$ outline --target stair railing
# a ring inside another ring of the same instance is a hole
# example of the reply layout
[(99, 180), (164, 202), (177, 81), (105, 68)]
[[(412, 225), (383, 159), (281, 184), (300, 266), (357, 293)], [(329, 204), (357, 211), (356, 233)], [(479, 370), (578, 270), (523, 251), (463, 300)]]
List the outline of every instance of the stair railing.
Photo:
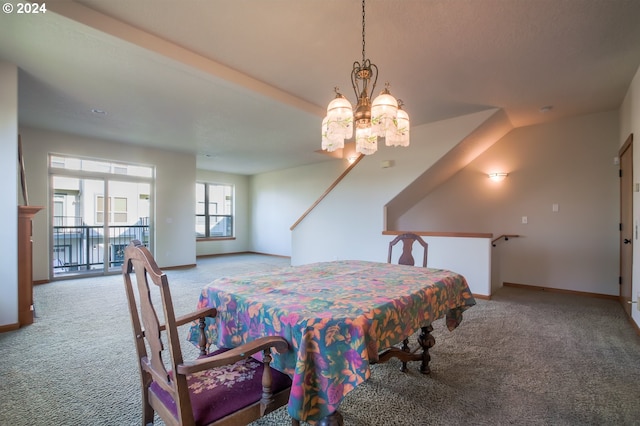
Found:
[(495, 247), (497, 242), (503, 239), (508, 242), (509, 238), (516, 238), (520, 236), (516, 234), (503, 234), (498, 237), (492, 240), (492, 246)]

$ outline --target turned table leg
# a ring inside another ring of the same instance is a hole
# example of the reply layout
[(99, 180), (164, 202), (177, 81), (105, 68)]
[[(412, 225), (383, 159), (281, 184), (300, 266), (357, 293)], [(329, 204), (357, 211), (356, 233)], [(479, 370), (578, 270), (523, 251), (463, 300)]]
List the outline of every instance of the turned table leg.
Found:
[(430, 369), (429, 364), (431, 357), (429, 353), (429, 349), (435, 345), (435, 339), (431, 332), (433, 331), (433, 327), (430, 325), (422, 327), (421, 328), (422, 331), (418, 338), (418, 344), (423, 348), (422, 356), (422, 360), (420, 368), (420, 372), (424, 374), (430, 374)]
[(331, 414), (318, 421), (316, 424), (319, 426), (344, 426), (344, 422), (343, 417), (339, 411), (336, 411)]

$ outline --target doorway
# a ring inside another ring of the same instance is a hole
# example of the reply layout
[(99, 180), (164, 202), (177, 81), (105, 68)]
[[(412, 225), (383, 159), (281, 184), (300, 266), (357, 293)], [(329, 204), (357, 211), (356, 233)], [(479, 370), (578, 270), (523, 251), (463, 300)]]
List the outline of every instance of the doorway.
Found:
[(620, 301), (627, 314), (631, 317), (631, 306), (630, 302), (632, 297), (632, 282), (633, 242), (638, 240), (638, 224), (633, 224), (633, 135), (631, 134), (627, 139), (619, 151), (620, 165), (620, 272), (619, 280), (620, 286)]
[[(55, 278), (67, 278), (119, 272), (124, 259), (124, 248), (135, 238), (150, 248), (152, 216), (151, 200), (152, 180), (135, 175), (138, 166), (130, 168), (125, 165), (93, 160), (85, 160), (65, 157), (51, 156), (50, 168), (51, 174), (51, 245), (51, 268), (50, 277)], [(145, 173), (151, 173), (150, 167)]]

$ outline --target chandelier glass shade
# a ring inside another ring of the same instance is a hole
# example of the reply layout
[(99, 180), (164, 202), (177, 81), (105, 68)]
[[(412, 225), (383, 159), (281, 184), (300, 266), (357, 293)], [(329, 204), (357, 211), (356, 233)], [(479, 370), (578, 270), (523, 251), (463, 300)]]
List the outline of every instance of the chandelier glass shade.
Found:
[(354, 62), (351, 74), (351, 82), (355, 95), (358, 100), (355, 111), (350, 102), (335, 88), (336, 96), (329, 104), (327, 108), (327, 114), (322, 123), (322, 149), (331, 152), (344, 147), (345, 140), (353, 137), (355, 126), (355, 134), (356, 152), (366, 155), (372, 154), (377, 151), (378, 138), (384, 138), (386, 146), (409, 146), (409, 116), (402, 108), (403, 102), (390, 95), (388, 82), (383, 91), (371, 102), (370, 94), (375, 90), (378, 74), (378, 67), (365, 57), (365, 0), (362, 4), (362, 62)]

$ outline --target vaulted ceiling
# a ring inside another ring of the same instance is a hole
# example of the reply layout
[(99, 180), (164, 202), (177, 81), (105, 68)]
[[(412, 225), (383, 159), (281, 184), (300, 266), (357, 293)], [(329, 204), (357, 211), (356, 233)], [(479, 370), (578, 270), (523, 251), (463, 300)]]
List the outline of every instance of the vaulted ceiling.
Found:
[[(132, 0), (47, 0), (45, 13), (33, 14), (4, 13), (0, 15), (0, 59), (19, 65), (19, 119), (21, 125), (197, 154), (197, 167), (241, 174), (251, 174), (328, 160), (319, 152), (321, 121), (336, 86), (354, 103), (349, 76), (354, 61), (362, 59), (361, 1), (354, 0)], [(618, 108), (640, 63), (640, 0), (368, 0), (366, 4), (366, 56), (380, 68), (377, 92), (389, 81), (393, 95), (403, 100), (414, 126), (496, 107), (503, 109), (515, 127)]]

